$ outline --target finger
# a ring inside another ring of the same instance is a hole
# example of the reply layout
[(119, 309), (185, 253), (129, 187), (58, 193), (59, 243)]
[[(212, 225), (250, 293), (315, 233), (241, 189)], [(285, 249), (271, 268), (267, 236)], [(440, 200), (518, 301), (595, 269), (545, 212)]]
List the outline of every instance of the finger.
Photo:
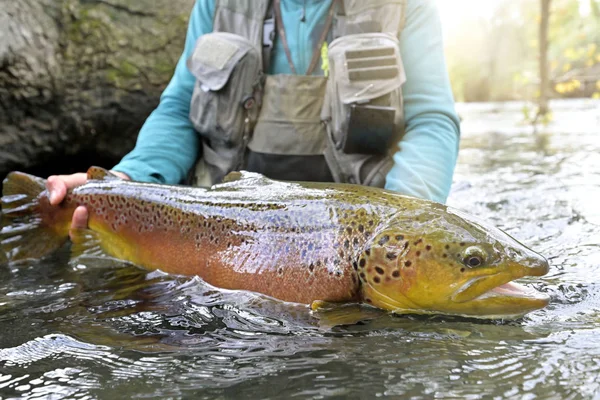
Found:
[(57, 205), (63, 200), (66, 195), (67, 191), (67, 187), (65, 182), (58, 176), (50, 176), (46, 182), (46, 187), (49, 193), (49, 200), (51, 205)]
[(51, 205), (58, 205), (63, 200), (66, 195), (68, 190), (85, 183), (87, 179), (87, 175), (84, 173), (75, 173), (77, 174), (65, 175), (55, 175), (48, 177), (46, 184), (49, 194), (49, 200)]
[(67, 188), (70, 189), (84, 184), (87, 180), (87, 174), (83, 173), (74, 173), (76, 174), (66, 175), (59, 175), (58, 177), (65, 183)]
[(86, 229), (88, 224), (88, 212), (85, 206), (78, 206), (75, 210), (72, 218), (71, 229)]

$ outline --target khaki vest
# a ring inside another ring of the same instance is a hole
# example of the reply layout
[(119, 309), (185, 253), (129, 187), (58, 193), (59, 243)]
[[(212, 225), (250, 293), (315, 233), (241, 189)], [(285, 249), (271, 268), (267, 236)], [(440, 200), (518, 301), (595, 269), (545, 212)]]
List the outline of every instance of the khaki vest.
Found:
[[(190, 108), (190, 118), (202, 139), (202, 152), (190, 184), (206, 186), (219, 182), (229, 171), (249, 168), (276, 179), (303, 180), (329, 180), (383, 187), (387, 173), (393, 164), (392, 155), (397, 149), (398, 135), (383, 154), (360, 154), (360, 149), (370, 144), (361, 138), (350, 146), (348, 127), (361, 125), (352, 123), (354, 116), (367, 115), (383, 101), (391, 104), (397, 112), (384, 114), (398, 127), (404, 127), (401, 88), (405, 78), (397, 41), (404, 27), (406, 0), (340, 0), (334, 18), (332, 28), (333, 41), (329, 44), (330, 76), (270, 75), (263, 74), (263, 31), (269, 10), (269, 0), (216, 0), (213, 33), (200, 37), (187, 66), (197, 79)], [(393, 68), (388, 80), (380, 78)], [(385, 50), (368, 53), (376, 46)], [(362, 47), (354, 50), (357, 43)], [(366, 31), (372, 33), (356, 35)]]

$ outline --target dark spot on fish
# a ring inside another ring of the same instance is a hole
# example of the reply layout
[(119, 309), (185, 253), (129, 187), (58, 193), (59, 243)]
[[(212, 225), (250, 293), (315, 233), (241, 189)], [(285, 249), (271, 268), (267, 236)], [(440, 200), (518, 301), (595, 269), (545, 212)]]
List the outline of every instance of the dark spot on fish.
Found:
[(395, 279), (396, 278), (400, 277), (400, 271), (396, 270), (394, 271), (393, 271), (392, 275)]
[(426, 250), (429, 251), (431, 250), (432, 246), (430, 245), (426, 245)]
[(336, 271), (335, 274), (336, 277), (340, 277), (342, 276), (342, 272), (340, 271)]
[(364, 235), (366, 239), (367, 238), (371, 235), (371, 232), (369, 231), (365, 231)]
[(421, 251), (416, 251), (415, 255), (416, 253), (416, 257), (420, 257), (421, 253)]
[(378, 274), (382, 275), (386, 272), (383, 270), (384, 269), (378, 266), (376, 266), (375, 269)]
[(465, 272), (465, 268), (464, 267), (460, 269), (461, 272)]
[(465, 242), (460, 242), (460, 244), (458, 245), (462, 246), (460, 247), (465, 246)]
[(355, 237), (353, 240), (353, 244), (354, 246), (358, 246), (359, 245), (359, 241), (358, 238)]
[(319, 267), (322, 265), (321, 261), (319, 260), (316, 261), (316, 266)]
[(311, 263), (309, 266), (309, 269), (312, 273), (314, 270), (314, 265)]
[(395, 238), (397, 241), (401, 241), (404, 240), (404, 236), (402, 235), (396, 235)]
[(349, 239), (348, 241), (347, 238), (344, 242), (344, 247), (347, 249), (349, 249), (350, 245)]
[(373, 282), (378, 284), (379, 282), (380, 284), (380, 278), (376, 276), (373, 278)]
[(355, 262), (353, 262), (353, 267), (356, 272), (358, 269), (358, 264), (355, 260)]
[(358, 231), (361, 233), (365, 232), (364, 231), (364, 227), (361, 223), (358, 227)]
[(369, 220), (368, 223), (369, 226), (373, 226), (374, 225), (374, 221), (373, 220)]
[(369, 298), (365, 298), (365, 302), (369, 304), (372, 304), (372, 300)]
[(406, 267), (410, 267), (412, 264), (413, 263), (409, 260), (407, 260), (406, 262), (405, 260), (405, 265)]
[(449, 249), (451, 247), (448, 245), (449, 244), (445, 245), (445, 249)]
[(417, 242), (416, 240), (414, 244), (416, 245), (420, 245), (418, 244), (422, 243), (422, 239), (421, 238), (417, 240)]
[(389, 240), (390, 239), (388, 235), (384, 235), (379, 241), (378, 244), (381, 246), (385, 245)]
[(443, 258), (447, 258), (447, 254), (445, 253), (443, 253), (442, 256)]
[(461, 253), (457, 253), (456, 256), (458, 258), (460, 258), (461, 255), (459, 254)]
[(346, 230), (348, 234), (352, 234), (352, 229), (351, 227), (347, 227)]
[(283, 273), (283, 269), (281, 266), (277, 271), (279, 275), (282, 275)]
[(397, 254), (392, 252), (388, 252), (386, 255), (386, 258), (389, 260), (393, 260), (397, 258)]
[(359, 264), (362, 269), (366, 264), (366, 260), (363, 258), (362, 257), (359, 261)]
[(360, 275), (359, 275), (362, 280), (365, 280), (366, 278), (364, 273), (362, 272), (361, 271)]
[(366, 249), (365, 251), (365, 255), (368, 256), (370, 256), (371, 251), (369, 250), (371, 249)]

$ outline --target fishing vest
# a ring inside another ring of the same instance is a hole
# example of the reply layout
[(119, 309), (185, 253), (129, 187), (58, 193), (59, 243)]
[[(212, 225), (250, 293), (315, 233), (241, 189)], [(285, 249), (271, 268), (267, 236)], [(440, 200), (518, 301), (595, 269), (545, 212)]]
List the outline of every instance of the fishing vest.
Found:
[(213, 31), (200, 37), (186, 65), (196, 79), (190, 106), (190, 119), (201, 138), (201, 156), (190, 177), (190, 185), (208, 186), (220, 182), (228, 172), (243, 169), (261, 173), (273, 179), (312, 181), (332, 181), (384, 187), (386, 175), (393, 165), (392, 155), (397, 151), (397, 144), (404, 130), (403, 105), (401, 87), (406, 78), (399, 50), (399, 37), (405, 25), (406, 0), (333, 0), (322, 39), (332, 38), (321, 61), (328, 65), (328, 76), (266, 74), (274, 38), (282, 40), (291, 68), (295, 73), (285, 38), (285, 29), (278, 9), (280, 0), (216, 0)]

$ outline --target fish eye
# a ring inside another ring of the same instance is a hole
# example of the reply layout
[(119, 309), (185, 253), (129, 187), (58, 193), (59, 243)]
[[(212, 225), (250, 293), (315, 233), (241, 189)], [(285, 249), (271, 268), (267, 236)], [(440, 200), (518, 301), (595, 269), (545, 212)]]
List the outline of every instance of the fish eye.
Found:
[(463, 263), (468, 267), (474, 268), (482, 265), (486, 262), (487, 256), (486, 252), (482, 249), (476, 246), (469, 246), (465, 251), (463, 257)]

